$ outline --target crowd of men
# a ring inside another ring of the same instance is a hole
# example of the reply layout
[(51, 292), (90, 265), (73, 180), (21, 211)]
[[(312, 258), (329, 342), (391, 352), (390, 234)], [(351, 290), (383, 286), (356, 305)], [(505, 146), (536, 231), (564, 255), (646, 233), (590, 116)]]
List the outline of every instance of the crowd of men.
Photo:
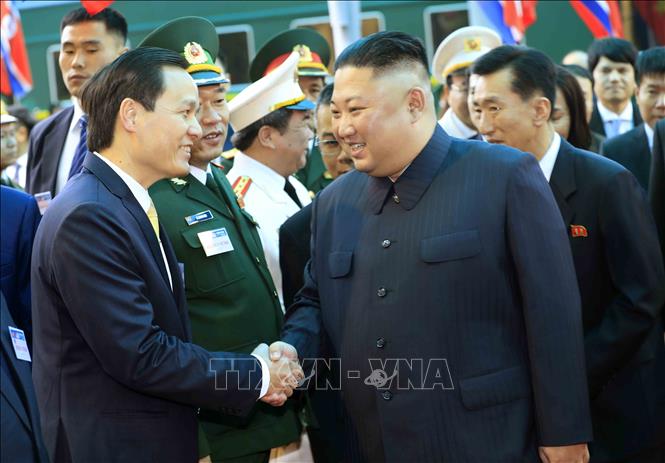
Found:
[[(575, 51), (559, 66), (537, 49), (505, 45), (493, 30), (469, 26), (453, 32), (439, 45), (430, 68), (422, 41), (404, 32), (379, 32), (356, 41), (340, 53), (330, 74), (331, 49), (319, 33), (299, 29), (282, 32), (263, 45), (250, 66), (251, 84), (228, 102), (229, 79), (218, 61), (219, 41), (212, 22), (193, 16), (175, 19), (154, 30), (133, 50), (127, 49), (127, 22), (110, 7), (92, 17), (81, 7), (62, 18), (59, 66), (74, 105), (37, 124), (22, 112), (2, 113), (2, 461), (76, 462), (139, 461), (182, 462), (532, 462), (665, 462), (665, 47), (637, 51), (629, 41), (613, 38), (595, 40), (586, 52)], [(443, 84), (440, 115), (432, 92), (431, 75)], [(229, 136), (234, 150), (223, 151)]]

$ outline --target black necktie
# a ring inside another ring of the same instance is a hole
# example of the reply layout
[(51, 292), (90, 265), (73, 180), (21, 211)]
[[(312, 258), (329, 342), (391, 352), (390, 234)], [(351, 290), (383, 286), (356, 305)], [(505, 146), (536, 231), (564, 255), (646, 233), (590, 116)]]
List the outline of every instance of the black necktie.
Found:
[(290, 182), (288, 178), (287, 178), (285, 183), (284, 190), (288, 195), (296, 204), (299, 208), (302, 208), (302, 204), (299, 199), (293, 186)]
[(73, 158), (68, 177), (68, 179), (80, 172), (83, 162), (87, 153), (87, 134), (88, 116), (84, 114), (81, 117), (80, 122), (81, 128), (80, 139), (75, 152), (74, 158)]

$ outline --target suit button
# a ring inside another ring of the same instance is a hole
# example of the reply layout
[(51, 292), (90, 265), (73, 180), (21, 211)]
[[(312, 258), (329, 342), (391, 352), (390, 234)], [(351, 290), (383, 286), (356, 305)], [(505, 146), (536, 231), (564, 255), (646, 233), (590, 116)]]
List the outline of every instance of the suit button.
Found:
[(394, 202), (398, 204), (400, 203), (400, 199), (397, 193), (396, 192), (393, 196), (393, 198)]
[(391, 400), (393, 396), (391, 392), (389, 391), (384, 391), (382, 394), (383, 399), (387, 401), (389, 401)]
[(382, 348), (385, 346), (386, 342), (384, 338), (381, 337), (377, 339), (376, 343), (376, 347), (378, 348)]
[(256, 255), (255, 259), (258, 265), (259, 263), (260, 265), (261, 261), (260, 258), (257, 256)]
[(377, 296), (380, 297), (385, 297), (387, 293), (386, 289), (383, 287), (379, 287), (377, 291)]
[(278, 297), (278, 293), (276, 290), (274, 291), (273, 292), (274, 297)]
[(387, 239), (382, 241), (382, 246), (383, 248), (387, 248), (391, 245), (391, 241)]

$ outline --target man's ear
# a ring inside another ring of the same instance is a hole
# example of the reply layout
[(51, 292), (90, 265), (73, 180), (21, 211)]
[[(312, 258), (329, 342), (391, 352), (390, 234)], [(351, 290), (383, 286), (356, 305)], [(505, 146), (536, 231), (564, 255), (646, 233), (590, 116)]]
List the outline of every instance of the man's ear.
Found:
[(407, 100), (408, 110), (410, 114), (411, 118), (411, 122), (415, 122), (419, 120), (422, 116), (425, 111), (426, 107), (426, 103), (427, 93), (420, 87), (413, 87), (409, 92), (407, 96)]
[(261, 145), (267, 148), (275, 149), (276, 147), (275, 141), (274, 139), (276, 135), (276, 129), (267, 125), (263, 125), (259, 130), (257, 135), (257, 139)]
[(534, 116), (533, 121), (535, 126), (540, 127), (545, 124), (549, 121), (552, 110), (552, 105), (549, 99), (545, 97), (535, 97), (532, 102), (533, 112)]
[(136, 122), (140, 112), (145, 110), (136, 101), (130, 98), (126, 98), (121, 102), (118, 114), (118, 119), (121, 123), (124, 129), (128, 132), (136, 132)]

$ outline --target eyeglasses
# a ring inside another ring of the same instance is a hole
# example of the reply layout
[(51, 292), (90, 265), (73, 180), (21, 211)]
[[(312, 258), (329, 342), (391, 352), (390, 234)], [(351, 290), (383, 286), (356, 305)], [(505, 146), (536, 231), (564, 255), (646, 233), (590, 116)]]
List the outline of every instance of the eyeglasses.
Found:
[(338, 141), (334, 139), (330, 140), (323, 140), (316, 136), (314, 140), (314, 145), (318, 147), (322, 154), (336, 154), (339, 150), (339, 145)]

